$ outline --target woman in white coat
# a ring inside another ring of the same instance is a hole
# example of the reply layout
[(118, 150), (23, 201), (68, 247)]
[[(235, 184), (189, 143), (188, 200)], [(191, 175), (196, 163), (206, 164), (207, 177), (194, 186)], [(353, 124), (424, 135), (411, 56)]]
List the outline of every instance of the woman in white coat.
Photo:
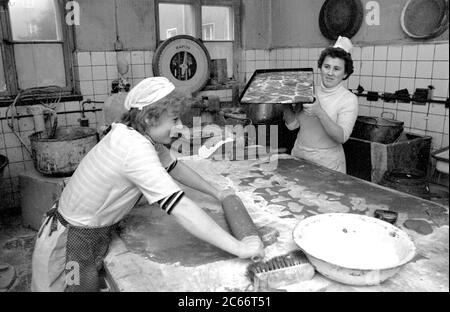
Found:
[(345, 156), (342, 144), (347, 141), (353, 129), (358, 113), (358, 97), (344, 87), (343, 83), (353, 72), (353, 62), (350, 54), (352, 47), (350, 40), (340, 36), (335, 45), (323, 50), (318, 61), (318, 65), (320, 72), (320, 84), (316, 91), (315, 103), (309, 104), (301, 104), (294, 106), (285, 106), (284, 113), (284, 120), (289, 130), (300, 128), (291, 154), (296, 157), (308, 160), (333, 170), (346, 173), (346, 167)]

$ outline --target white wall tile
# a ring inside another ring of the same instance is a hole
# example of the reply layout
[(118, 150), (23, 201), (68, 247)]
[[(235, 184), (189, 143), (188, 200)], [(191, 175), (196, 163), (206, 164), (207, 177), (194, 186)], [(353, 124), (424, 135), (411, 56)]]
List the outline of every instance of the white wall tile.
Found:
[(417, 58), (418, 50), (418, 46), (416, 45), (404, 45), (402, 51), (402, 60), (416, 60)]
[(264, 59), (265, 61), (269, 61), (270, 59), (270, 51), (268, 50), (264, 50)]
[(445, 105), (438, 103), (430, 103), (429, 112), (431, 114), (440, 115), (445, 116)]
[(358, 87), (359, 83), (359, 76), (357, 76), (353, 75), (349, 77), (348, 80), (349, 81), (348, 88), (352, 89), (356, 89)]
[(449, 44), (447, 43), (443, 44), (437, 44), (435, 50), (434, 60), (439, 60), (448, 61), (449, 59)]
[(93, 89), (93, 85), (92, 81), (80, 81), (80, 90), (83, 96), (93, 95), (94, 94)]
[(448, 97), (449, 81), (450, 80), (434, 79), (433, 79), (431, 83), (435, 88), (433, 91), (433, 97)]
[(401, 111), (405, 111), (412, 112), (412, 104), (410, 103), (406, 103), (398, 102), (397, 107), (398, 110)]
[(426, 125), (427, 123), (426, 118), (426, 114), (422, 113), (413, 112), (412, 114), (411, 125), (412, 128), (422, 130), (426, 130)]
[(373, 60), (374, 58), (374, 47), (372, 46), (364, 46), (366, 47), (362, 47), (361, 52), (361, 60), (365, 61), (366, 60)]
[(78, 66), (91, 66), (91, 57), (89, 52), (78, 52), (77, 55), (77, 60)]
[(371, 107), (370, 110), (370, 115), (373, 116), (380, 117), (383, 111), (383, 108), (377, 107)]
[(91, 52), (91, 61), (93, 66), (98, 65), (106, 65), (105, 52)]
[(253, 74), (253, 72), (254, 72), (256, 68), (255, 61), (246, 61), (246, 72), (249, 72)]
[(398, 61), (402, 59), (402, 47), (400, 46), (389, 46), (388, 49), (388, 60), (393, 61)]
[(387, 62), (385, 61), (374, 61), (373, 66), (373, 75), (376, 76), (386, 76), (386, 68)]
[(20, 146), (16, 147), (11, 147), (6, 150), (7, 155), (6, 155), (9, 161), (10, 167), (10, 171), (11, 169), (11, 164), (16, 162), (20, 162), (23, 161), (24, 157), (23, 156), (22, 147)]
[(419, 78), (431, 78), (432, 74), (433, 64), (431, 61), (418, 61), (416, 67), (416, 77)]
[(306, 48), (300, 48), (299, 52), (300, 54), (299, 53), (300, 60), (304, 61), (307, 60), (308, 60), (308, 56), (309, 50)]
[(255, 50), (255, 60), (258, 61), (264, 60), (264, 50)]
[(402, 61), (401, 64), (401, 70), (400, 77), (415, 77), (416, 69), (416, 62), (414, 61)]
[(442, 138), (441, 148), (448, 146), (449, 146), (449, 134), (444, 134)]
[(370, 113), (370, 107), (368, 106), (363, 105), (359, 105), (358, 110), (358, 115), (361, 116), (368, 116)]
[(353, 61), (359, 61), (361, 60), (361, 56), (362, 50), (361, 52), (361, 47), (357, 46), (354, 46), (351, 54)]
[(107, 51), (109, 52), (105, 52), (105, 57), (106, 65), (112, 65), (116, 66), (117, 64), (117, 57), (116, 52), (115, 52)]
[(388, 47), (386, 46), (375, 46), (374, 55), (374, 60), (387, 60), (387, 53)]
[[(384, 102), (383, 107), (385, 110), (389, 110), (392, 111), (397, 112), (398, 105), (397, 102)], [(396, 115), (395, 113), (394, 115)]]
[(255, 63), (255, 68), (258, 69), (265, 69), (265, 61), (263, 60), (257, 60)]
[(384, 91), (387, 92), (393, 93), (399, 89), (398, 87), (400, 82), (400, 78), (394, 77), (386, 77), (386, 82), (384, 87)]
[(292, 60), (300, 60), (300, 48), (293, 48), (292, 51)]
[(94, 86), (94, 95), (100, 95), (107, 94), (108, 92), (107, 86), (107, 82), (104, 80), (98, 80), (100, 81), (95, 81), (93, 82)]
[(433, 66), (433, 70), (432, 77), (436, 79), (449, 79), (449, 62), (447, 61), (435, 61)]
[(320, 54), (323, 49), (315, 48), (311, 48), (310, 47), (308, 56), (310, 61), (317, 61), (319, 58)]
[(145, 69), (143, 64), (132, 64), (131, 67), (132, 71), (133, 79), (140, 78), (144, 78), (145, 76)]
[(398, 77), (400, 76), (401, 62), (399, 61), (388, 61), (387, 64), (386, 71), (386, 75), (389, 76), (394, 77)]
[(375, 91), (380, 93), (384, 92), (385, 88), (385, 84), (386, 78), (384, 77), (373, 77), (372, 82), (372, 91)]
[(107, 78), (110, 80), (114, 80), (119, 78), (119, 76), (117, 66), (113, 65), (109, 65), (105, 68), (107, 68)]
[(445, 116), (441, 115), (435, 115), (429, 114), (428, 117), (427, 130), (430, 131), (438, 132), (443, 133), (444, 129)]
[(276, 49), (272, 49), (271, 51), (270, 49), (269, 56), (269, 60), (276, 60), (277, 58), (277, 51)]
[(372, 88), (372, 77), (370, 76), (360, 76), (360, 85), (366, 90), (371, 90)]
[(384, 106), (384, 105), (383, 101), (379, 100), (377, 101), (368, 101), (372, 107), (383, 108)]
[(92, 66), (92, 70), (93, 80), (105, 80), (107, 79), (106, 66)]
[(414, 89), (415, 83), (414, 79), (410, 78), (405, 78), (401, 77), (400, 80), (399, 85), (399, 89), (408, 89), (408, 90), (410, 94), (413, 93)]
[(4, 144), (7, 149), (14, 147), (20, 147), (21, 145), (21, 143), (15, 134), (11, 132), (6, 132), (8, 133), (4, 133)]
[(435, 45), (433, 44), (426, 44), (422, 45), (419, 45), (418, 48), (418, 54), (417, 59), (423, 61), (430, 60), (430, 61), (434, 59), (434, 55)]
[(281, 49), (277, 49), (276, 52), (276, 60), (278, 61), (282, 61), (284, 56), (283, 50)]
[(93, 80), (92, 71), (92, 67), (78, 67), (79, 75), (80, 82), (81, 81), (88, 81)]
[(362, 61), (360, 70), (360, 74), (363, 76), (363, 75), (367, 76), (371, 76), (373, 73), (373, 61), (367, 60), (366, 61)]
[(426, 135), (432, 137), (431, 144), (431, 149), (434, 150), (440, 149), (442, 145), (442, 133), (432, 132), (426, 131)]
[(421, 79), (417, 78), (415, 80), (415, 89), (419, 88), (426, 89), (427, 89), (430, 84), (431, 86), (431, 80), (430, 78), (426, 79), (420, 78)]
[(153, 55), (152, 51), (144, 51), (144, 64), (150, 64), (153, 62), (152, 58), (153, 60)]
[(292, 50), (289, 48), (285, 48), (287, 49), (283, 49), (283, 60), (287, 61), (288, 60), (292, 60)]
[(136, 65), (143, 65), (144, 63), (144, 52), (142, 51), (132, 51), (131, 54), (131, 64)]

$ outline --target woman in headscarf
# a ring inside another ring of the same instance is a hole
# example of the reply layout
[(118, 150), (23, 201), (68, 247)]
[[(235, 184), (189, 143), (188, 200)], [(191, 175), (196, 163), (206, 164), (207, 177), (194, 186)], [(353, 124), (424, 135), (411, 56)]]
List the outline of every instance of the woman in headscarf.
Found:
[(353, 62), (351, 56), (352, 45), (350, 39), (343, 37), (339, 37), (335, 45), (322, 51), (317, 65), (320, 71), (320, 84), (316, 92), (315, 102), (311, 104), (299, 104), (294, 108), (288, 105), (284, 106), (284, 120), (289, 130), (300, 128), (291, 154), (296, 157), (308, 160), (333, 170), (346, 173), (346, 164), (344, 150), (342, 144), (346, 142), (351, 134), (358, 115), (358, 97), (344, 87), (343, 83), (353, 72)]
[(150, 204), (157, 203), (166, 213), (171, 215), (188, 231), (197, 237), (241, 258), (259, 257), (264, 256), (263, 246), (258, 237), (253, 236), (239, 241), (224, 230), (200, 208), (186, 196), (174, 180), (210, 195), (220, 201), (233, 191), (227, 190), (218, 190), (183, 163), (172, 158), (169, 151), (163, 144), (171, 143), (171, 129), (181, 124), (179, 118), (180, 108), (186, 97), (176, 92), (173, 84), (163, 77), (151, 77), (143, 80), (132, 89), (127, 96), (124, 105), (127, 110), (120, 123), (113, 123), (109, 132), (83, 159), (65, 187), (59, 199), (48, 213), (39, 231), (32, 260), (32, 291), (99, 291), (99, 273), (110, 242), (112, 232), (119, 221), (123, 219), (143, 195)]

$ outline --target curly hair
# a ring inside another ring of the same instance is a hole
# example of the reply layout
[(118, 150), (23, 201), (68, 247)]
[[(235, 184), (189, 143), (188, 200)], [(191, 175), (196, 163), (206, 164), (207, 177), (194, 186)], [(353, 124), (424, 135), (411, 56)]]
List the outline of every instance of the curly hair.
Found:
[(159, 124), (161, 116), (166, 112), (170, 112), (176, 115), (180, 115), (187, 107), (182, 104), (188, 104), (188, 100), (185, 95), (177, 91), (170, 92), (170, 94), (156, 102), (146, 106), (141, 109), (136, 108), (132, 108), (127, 112), (122, 115), (120, 122), (134, 129), (140, 133), (145, 134), (149, 127), (156, 126)]
[(343, 60), (344, 60), (345, 66), (345, 70), (346, 76), (342, 79), (345, 80), (354, 72), (353, 61), (351, 57), (351, 54), (342, 49), (343, 48), (328, 47), (322, 51), (318, 61), (318, 65), (319, 69), (321, 68), (324, 61), (327, 56), (331, 57), (332, 58), (339, 58)]

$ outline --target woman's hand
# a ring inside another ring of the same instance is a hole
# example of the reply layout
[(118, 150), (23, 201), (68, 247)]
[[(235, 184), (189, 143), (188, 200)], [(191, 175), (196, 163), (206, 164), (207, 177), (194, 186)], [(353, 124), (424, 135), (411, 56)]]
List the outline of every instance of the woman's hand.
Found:
[(258, 257), (262, 259), (265, 255), (264, 247), (262, 242), (260, 238), (258, 236), (254, 235), (255, 236), (250, 236), (243, 238), (240, 242), (239, 250), (238, 253), (238, 257), (243, 259), (247, 258)]
[(314, 103), (304, 103), (303, 105), (303, 109), (306, 115), (312, 117), (316, 117), (320, 118), (321, 116), (324, 112), (321, 106), (320, 101), (316, 98)]

